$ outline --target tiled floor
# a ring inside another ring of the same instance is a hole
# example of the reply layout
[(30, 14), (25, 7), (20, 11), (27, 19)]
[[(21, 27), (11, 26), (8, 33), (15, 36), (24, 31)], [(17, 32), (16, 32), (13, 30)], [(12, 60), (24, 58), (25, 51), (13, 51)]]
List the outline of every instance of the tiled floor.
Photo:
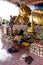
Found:
[[(20, 60), (21, 55), (23, 54), (27, 54), (27, 55), (32, 57), (34, 59), (30, 65), (38, 65), (43, 65), (43, 57), (40, 57), (34, 54), (33, 54), (26, 50), (21, 49), (18, 53), (14, 53), (10, 55), (12, 55), (12, 58), (8, 57), (10, 58), (6, 58), (7, 60), (3, 62), (0, 61), (0, 65), (28, 65), (30, 64), (25, 63), (25, 61), (24, 60)], [(10, 44), (9, 44), (4, 41), (3, 42), (4, 48), (2, 49), (6, 49), (6, 52), (7, 50), (10, 46)]]
[[(9, 54), (7, 51), (7, 50), (10, 46), (10, 44), (9, 44), (4, 41), (2, 42), (0, 38), (0, 65), (28, 65), (30, 64), (25, 63), (25, 61), (24, 60), (20, 60), (21, 55), (23, 54), (27, 54), (29, 56), (33, 57), (33, 59), (34, 59), (30, 65), (38, 65), (43, 65), (43, 57), (40, 57), (29, 52), (29, 51), (21, 49), (18, 53)], [(1, 33), (0, 32), (0, 34), (1, 34)]]

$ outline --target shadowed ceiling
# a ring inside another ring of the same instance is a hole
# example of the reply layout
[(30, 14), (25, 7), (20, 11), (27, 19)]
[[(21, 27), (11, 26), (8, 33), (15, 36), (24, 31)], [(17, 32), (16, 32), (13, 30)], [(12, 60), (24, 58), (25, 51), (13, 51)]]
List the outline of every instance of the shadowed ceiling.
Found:
[(43, 3), (43, 0), (7, 0), (13, 3), (17, 3), (18, 2), (23, 4), (30, 5), (34, 4)]

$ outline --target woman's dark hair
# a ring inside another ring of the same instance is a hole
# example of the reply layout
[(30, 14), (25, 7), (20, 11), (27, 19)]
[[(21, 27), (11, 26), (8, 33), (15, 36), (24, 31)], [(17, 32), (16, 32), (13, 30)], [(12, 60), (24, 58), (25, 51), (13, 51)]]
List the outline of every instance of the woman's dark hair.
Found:
[(23, 35), (23, 32), (25, 31), (21, 30), (20, 31), (18, 35)]
[(27, 26), (31, 26), (31, 24), (32, 23), (28, 22)]

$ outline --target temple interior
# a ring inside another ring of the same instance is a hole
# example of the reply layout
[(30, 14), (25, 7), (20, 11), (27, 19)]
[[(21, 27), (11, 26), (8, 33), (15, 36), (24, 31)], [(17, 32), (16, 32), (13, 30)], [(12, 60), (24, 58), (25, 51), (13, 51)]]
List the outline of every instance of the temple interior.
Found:
[(40, 0), (0, 0), (0, 65), (43, 65), (43, 0), (38, 1)]

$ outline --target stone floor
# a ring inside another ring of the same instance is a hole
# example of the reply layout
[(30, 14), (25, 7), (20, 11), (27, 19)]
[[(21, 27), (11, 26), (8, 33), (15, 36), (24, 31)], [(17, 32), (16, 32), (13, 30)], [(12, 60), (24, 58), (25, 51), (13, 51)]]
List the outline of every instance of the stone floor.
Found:
[(3, 39), (3, 43), (1, 40), (2, 33), (0, 28), (0, 65), (28, 65), (30, 64), (25, 63), (25, 61), (24, 60), (20, 60), (21, 55), (23, 54), (27, 54), (27, 55), (32, 57), (34, 59), (30, 65), (38, 65), (43, 65), (43, 57), (40, 57), (34, 54), (33, 54), (26, 50), (22, 49), (17, 53), (9, 54), (7, 51), (7, 50), (10, 46), (10, 44), (6, 43)]
[[(18, 53), (14, 53), (10, 55), (13, 57), (6, 57), (6, 59), (4, 59), (3, 63), (0, 59), (0, 65), (28, 65), (30, 64), (25, 63), (25, 61), (24, 60), (20, 60), (21, 55), (23, 54), (27, 54), (27, 55), (32, 57), (34, 59), (30, 65), (38, 65), (43, 65), (43, 57), (40, 57), (29, 52), (29, 51), (21, 49)], [(3, 45), (4, 45), (3, 49), (6, 49), (6, 53), (7, 51), (7, 50), (10, 46), (10, 44), (4, 43), (4, 42), (3, 40)], [(5, 54), (7, 55), (9, 53)], [(4, 54), (4, 53), (3, 52), (3, 54)], [(2, 58), (2, 60), (3, 60), (3, 59)]]

